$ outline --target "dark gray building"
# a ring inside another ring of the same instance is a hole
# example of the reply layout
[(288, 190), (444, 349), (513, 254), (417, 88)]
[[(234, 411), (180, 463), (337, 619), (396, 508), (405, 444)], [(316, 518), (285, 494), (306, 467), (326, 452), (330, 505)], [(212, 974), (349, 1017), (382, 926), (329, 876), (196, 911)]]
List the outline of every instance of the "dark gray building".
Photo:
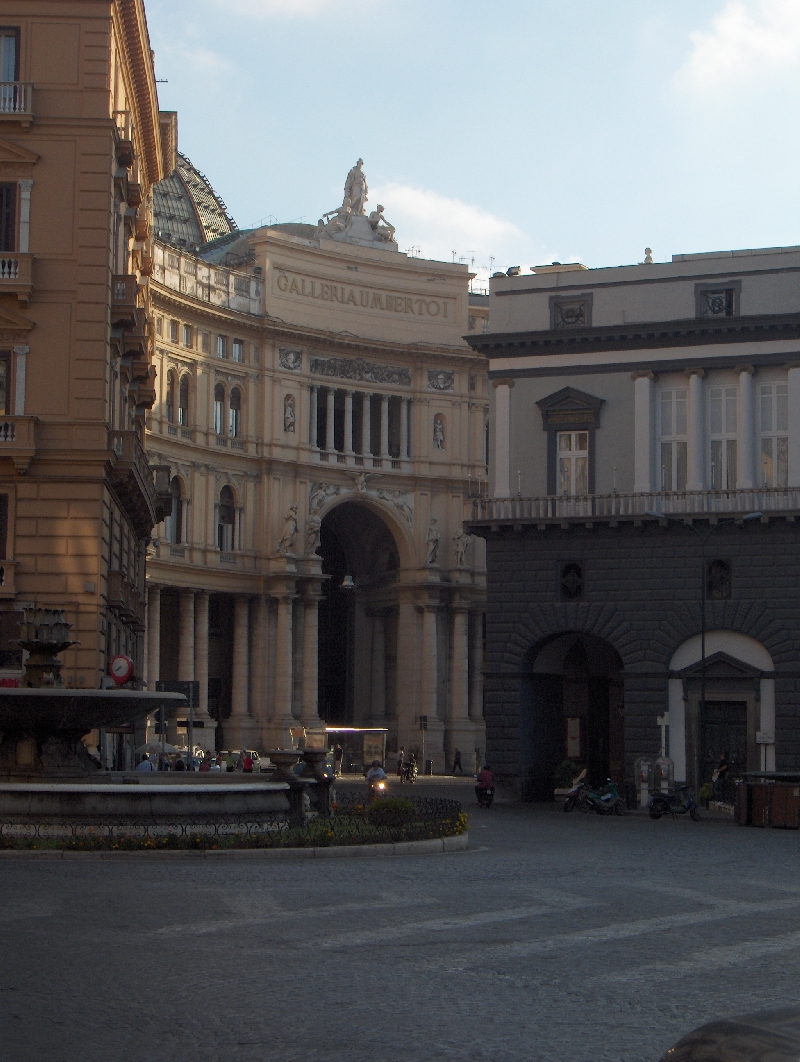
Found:
[[(632, 780), (635, 758), (658, 755), (664, 727), (677, 778), (696, 787), (709, 779), (721, 752), (727, 752), (735, 775), (747, 770), (800, 768), (800, 316), (800, 247), (675, 256), (670, 263), (590, 270), (578, 265), (535, 267), (533, 273), (492, 279), (489, 333), (467, 337), (474, 349), (487, 355), (491, 385), (491, 474), (489, 496), (471, 498), (466, 511), (471, 531), (487, 540), (488, 597), (485, 702), (488, 758), (500, 776), (532, 799), (552, 794), (554, 769), (565, 759), (587, 766), (594, 779)], [(700, 649), (705, 597), (705, 653)]]

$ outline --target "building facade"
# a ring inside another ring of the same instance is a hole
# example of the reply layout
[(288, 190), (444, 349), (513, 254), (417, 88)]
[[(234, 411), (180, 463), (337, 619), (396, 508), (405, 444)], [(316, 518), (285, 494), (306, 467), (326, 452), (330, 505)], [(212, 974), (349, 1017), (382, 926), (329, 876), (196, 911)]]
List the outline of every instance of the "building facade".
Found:
[[(110, 657), (122, 652), (133, 659), (141, 682), (145, 609), (145, 549), (162, 504), (142, 445), (145, 413), (156, 398), (147, 284), (152, 264), (151, 188), (174, 168), (174, 121), (160, 114), (142, 0), (66, 0), (36, 3), (2, 0), (0, 14), (0, 386), (0, 665), (13, 670), (21, 663), (17, 624), (23, 604), (65, 608), (79, 644), (65, 654), (64, 678), (68, 685), (101, 686)], [(165, 498), (169, 479), (161, 469)]]
[(422, 750), (421, 718), (427, 721), (424, 756), (440, 771), (459, 748), (466, 770), (483, 751), (482, 664), (485, 589), (483, 543), (462, 534), (463, 497), (486, 480), (487, 385), (484, 360), (462, 338), (488, 317), (485, 296), (471, 305), (466, 267), (412, 258), (398, 251), (392, 228), (379, 211), (358, 213), (347, 196), (334, 221), (324, 225), (276, 225), (240, 233), (202, 175), (185, 158), (170, 183), (157, 189), (155, 262), (151, 291), (155, 313), (158, 398), (148, 419), (147, 446), (151, 461), (172, 467), (173, 507), (158, 532), (148, 566), (148, 681), (198, 681), (201, 742), (216, 748), (281, 746), (290, 728), (328, 724), (387, 727), (390, 747)]
[(734, 777), (746, 770), (797, 768), (800, 763), (800, 608), (796, 594), (800, 579), (800, 247), (674, 257), (670, 263), (603, 269), (558, 265), (491, 281), (491, 331), (468, 339), (488, 360), (493, 427), (490, 496), (467, 503), (468, 529), (486, 539), (488, 591), (486, 709), (488, 755), (502, 776), (529, 797), (551, 797), (554, 770), (564, 760), (587, 766), (594, 779), (632, 780), (635, 759), (658, 756), (664, 738), (678, 778), (695, 787), (708, 781), (722, 751), (728, 752)]

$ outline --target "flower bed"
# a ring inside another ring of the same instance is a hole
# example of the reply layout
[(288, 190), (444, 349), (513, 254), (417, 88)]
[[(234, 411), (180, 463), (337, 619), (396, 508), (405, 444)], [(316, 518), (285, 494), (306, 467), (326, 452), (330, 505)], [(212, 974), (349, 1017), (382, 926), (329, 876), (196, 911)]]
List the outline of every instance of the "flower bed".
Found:
[(229, 823), (224, 824), (225, 829), (205, 827), (194, 832), (191, 824), (177, 825), (173, 832), (166, 824), (154, 824), (155, 835), (141, 822), (135, 832), (127, 833), (119, 825), (107, 824), (73, 830), (70, 837), (44, 837), (39, 830), (32, 828), (24, 834), (3, 831), (0, 835), (0, 849), (36, 850), (100, 851), (216, 850), (245, 848), (312, 848), (406, 842), (447, 837), (465, 833), (469, 821), (458, 801), (418, 798), (383, 798), (367, 805), (355, 799), (344, 799), (336, 808), (331, 818), (313, 818), (303, 827), (291, 827), (284, 822), (261, 830), (259, 823), (240, 822), (235, 830)]

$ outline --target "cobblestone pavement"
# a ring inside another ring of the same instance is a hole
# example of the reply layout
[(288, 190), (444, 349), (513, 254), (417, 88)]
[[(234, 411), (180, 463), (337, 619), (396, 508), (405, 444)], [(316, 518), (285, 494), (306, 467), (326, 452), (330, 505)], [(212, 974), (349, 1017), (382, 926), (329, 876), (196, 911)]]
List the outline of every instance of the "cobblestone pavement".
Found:
[(410, 1060), (655, 1062), (670, 1043), (696, 1025), (715, 1017), (797, 1002), (800, 979), (800, 836), (795, 832), (738, 828), (730, 822), (591, 817), (550, 808), (500, 804), (487, 811), (471, 810), (471, 851), (447, 855), (306, 862), (72, 861), (0, 860), (0, 1015), (1, 1062), (159, 1062), (163, 1060), (321, 1062), (391, 1058)]

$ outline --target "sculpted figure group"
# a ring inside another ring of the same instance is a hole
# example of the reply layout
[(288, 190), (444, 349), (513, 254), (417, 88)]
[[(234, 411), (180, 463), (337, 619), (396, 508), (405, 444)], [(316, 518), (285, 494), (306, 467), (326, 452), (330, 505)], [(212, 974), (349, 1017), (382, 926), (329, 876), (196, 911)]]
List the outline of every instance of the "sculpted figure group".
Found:
[[(358, 159), (357, 164), (350, 169), (345, 180), (343, 201), (341, 205), (331, 211), (325, 212), (318, 222), (316, 234), (332, 237), (344, 232), (353, 218), (366, 215), (365, 206), (368, 199), (368, 187), (363, 168), (363, 159)], [(371, 212), (367, 219), (376, 240), (390, 243), (394, 241), (395, 229), (385, 218), (383, 205), (378, 204), (377, 209)]]

